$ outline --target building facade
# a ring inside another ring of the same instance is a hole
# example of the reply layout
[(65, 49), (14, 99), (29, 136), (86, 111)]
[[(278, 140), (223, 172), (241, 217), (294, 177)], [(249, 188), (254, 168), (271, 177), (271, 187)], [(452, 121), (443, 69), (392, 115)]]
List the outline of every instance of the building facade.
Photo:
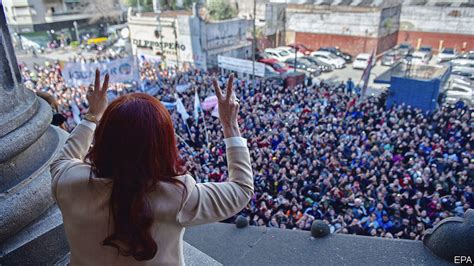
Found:
[(198, 15), (198, 8), (195, 7), (193, 12), (187, 11), (170, 11), (142, 13), (134, 13), (131, 9), (129, 10), (128, 21), (133, 54), (140, 58), (158, 61), (162, 61), (169, 66), (188, 67), (195, 67), (203, 69), (211, 69), (217, 67), (217, 56), (220, 55), (239, 58), (249, 58), (251, 55), (251, 42), (247, 40), (247, 34), (251, 26), (251, 20), (239, 19), (239, 18), (221, 21), (207, 21)]
[(453, 1), (451, 3), (447, 2), (442, 3), (438, 2), (416, 3), (409, 3), (402, 6), (402, 11), (400, 19), (400, 26), (398, 38), (398, 43), (410, 43), (415, 47), (423, 45), (429, 45), (436, 51), (444, 47), (456, 48), (459, 51), (465, 51), (474, 50), (474, 2), (461, 1), (457, 2)]
[[(416, 48), (422, 45), (429, 45), (436, 51), (444, 47), (451, 47), (461, 51), (474, 50), (474, 0), (447, 1), (441, 0), (298, 0), (270, 0), (266, 2), (257, 1), (257, 6), (265, 5), (264, 36), (266, 47), (274, 47), (296, 42), (301, 43), (313, 49), (317, 49), (324, 46), (338, 46), (342, 49), (354, 55), (374, 51), (379, 54), (400, 43), (410, 43)], [(246, 9), (239, 13), (251, 13), (249, 2), (254, 0), (240, 0), (246, 3), (238, 5)]]
[[(11, 32), (17, 37), (22, 36), (26, 39), (38, 39), (32, 41), (39, 41), (40, 37), (43, 33), (45, 41), (54, 39), (60, 35), (64, 38), (68, 38), (75, 40), (83, 33), (85, 34), (97, 32), (101, 26), (105, 32), (106, 23), (110, 21), (119, 21), (123, 20), (123, 15), (122, 8), (118, 0), (48, 0), (2, 0), (7, 21)], [(76, 34), (76, 29), (81, 34)]]

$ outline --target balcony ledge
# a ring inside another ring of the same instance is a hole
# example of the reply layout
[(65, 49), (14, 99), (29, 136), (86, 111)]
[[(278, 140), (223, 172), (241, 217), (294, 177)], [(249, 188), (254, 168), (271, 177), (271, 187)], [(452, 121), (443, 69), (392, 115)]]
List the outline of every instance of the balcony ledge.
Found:
[(184, 240), (217, 261), (225, 265), (315, 265), (359, 265), (363, 264), (392, 265), (448, 265), (448, 262), (437, 257), (419, 241), (389, 239), (350, 235), (332, 234), (324, 238), (312, 238), (309, 231), (296, 231), (292, 230), (250, 226), (240, 230), (231, 224), (216, 223), (187, 228), (184, 236)]

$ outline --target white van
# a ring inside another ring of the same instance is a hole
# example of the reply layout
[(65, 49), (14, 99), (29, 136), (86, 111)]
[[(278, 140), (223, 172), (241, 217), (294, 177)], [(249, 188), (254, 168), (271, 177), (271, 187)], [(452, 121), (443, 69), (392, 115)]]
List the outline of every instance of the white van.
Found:
[(429, 56), (429, 54), (422, 52), (414, 52), (412, 55), (411, 63), (414, 64), (418, 64), (416, 65), (423, 64), (428, 64), (430, 59)]

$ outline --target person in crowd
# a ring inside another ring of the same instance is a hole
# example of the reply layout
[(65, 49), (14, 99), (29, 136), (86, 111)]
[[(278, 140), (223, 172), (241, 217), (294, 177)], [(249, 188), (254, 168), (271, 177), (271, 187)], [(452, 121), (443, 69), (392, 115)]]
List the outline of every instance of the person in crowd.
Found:
[[(187, 173), (177, 148), (173, 124), (170, 114), (156, 98), (144, 93), (127, 94), (116, 99), (107, 107), (108, 73), (105, 77), (104, 84), (100, 86), (100, 73), (97, 69), (93, 88), (87, 91), (88, 110), (84, 118), (71, 133), (62, 150), (51, 164), (52, 182), (52, 193), (62, 213), (66, 234), (71, 251), (71, 265), (121, 265), (138, 263), (184, 265), (183, 252), (184, 227), (218, 221), (231, 217), (244, 208), (253, 195), (253, 180), (249, 150), (245, 139), (241, 137), (238, 121), (239, 104), (233, 91), (233, 76), (229, 78), (225, 96), (221, 91), (219, 85), (214, 81), (226, 151), (228, 175), (224, 182), (199, 184)], [(94, 146), (89, 149), (94, 139)]]

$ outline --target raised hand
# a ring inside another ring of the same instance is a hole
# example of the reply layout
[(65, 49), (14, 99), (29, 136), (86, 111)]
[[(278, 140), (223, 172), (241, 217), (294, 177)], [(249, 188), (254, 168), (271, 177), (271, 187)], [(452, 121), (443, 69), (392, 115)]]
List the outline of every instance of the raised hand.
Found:
[(237, 99), (233, 90), (233, 84), (234, 76), (235, 75), (231, 74), (227, 82), (226, 95), (223, 95), (221, 90), (216, 79), (213, 79), (213, 84), (216, 94), (218, 101), (218, 108), (219, 116), (221, 123), (223, 127), (224, 137), (226, 138), (240, 136), (240, 132), (237, 120), (238, 116), (239, 107), (239, 103)]
[(95, 116), (99, 120), (100, 120), (108, 104), (107, 93), (108, 86), (109, 80), (109, 74), (105, 75), (104, 81), (102, 86), (100, 86), (100, 70), (96, 69), (94, 86), (89, 89), (86, 96), (89, 104), (89, 109), (88, 113)]

